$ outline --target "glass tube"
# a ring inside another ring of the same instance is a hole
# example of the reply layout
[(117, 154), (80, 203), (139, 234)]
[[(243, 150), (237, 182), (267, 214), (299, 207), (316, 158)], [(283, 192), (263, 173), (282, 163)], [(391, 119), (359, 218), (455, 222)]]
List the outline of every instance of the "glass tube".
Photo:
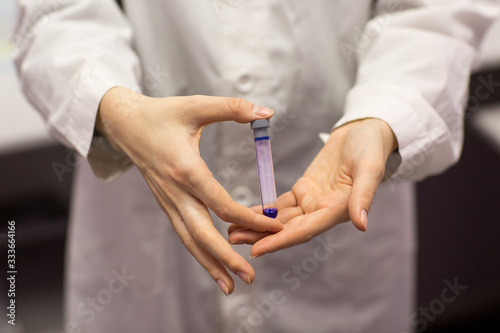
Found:
[(258, 168), (259, 180), (263, 214), (275, 219), (278, 213), (276, 202), (276, 193), (272, 158), (270, 141), (269, 136), (255, 137), (255, 144)]

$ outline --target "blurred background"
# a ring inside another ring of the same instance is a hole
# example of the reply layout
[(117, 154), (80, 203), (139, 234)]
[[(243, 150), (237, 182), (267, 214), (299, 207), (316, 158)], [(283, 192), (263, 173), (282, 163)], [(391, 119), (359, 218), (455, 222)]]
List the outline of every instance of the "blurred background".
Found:
[[(500, 250), (500, 194), (500, 19), (490, 32), (482, 50), (480, 64), (471, 79), (470, 97), (465, 122), (465, 141), (463, 154), (459, 163), (444, 174), (430, 178), (418, 184), (419, 243), (417, 309), (430, 309), (425, 332), (499, 332), (500, 322), (500, 264), (496, 251)], [(0, 316), (0, 332), (51, 333), (62, 332), (62, 306), (64, 253), (69, 204), (75, 160), (75, 154), (48, 137), (40, 117), (25, 100), (20, 91), (11, 60), (12, 50), (8, 37), (12, 30), (15, 16), (14, 0), (0, 0), (0, 252), (0, 290), (0, 307), (4, 309), (5, 299), (6, 223), (10, 220), (16, 220), (16, 261), (19, 268), (16, 284), (17, 326), (5, 325), (5, 315)], [(446, 280), (453, 284), (455, 280), (468, 287), (450, 304), (440, 302)]]

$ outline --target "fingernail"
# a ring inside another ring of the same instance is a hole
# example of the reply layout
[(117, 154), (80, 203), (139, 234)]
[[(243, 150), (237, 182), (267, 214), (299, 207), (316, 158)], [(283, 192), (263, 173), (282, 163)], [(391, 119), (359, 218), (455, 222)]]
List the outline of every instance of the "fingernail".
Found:
[(235, 241), (230, 241), (230, 244), (237, 245), (243, 244), (244, 243), (240, 240), (233, 240)]
[(240, 272), (237, 273), (237, 274), (241, 280), (250, 285), (251, 283), (249, 275), (245, 273), (240, 271)]
[(255, 255), (250, 255), (249, 258), (252, 259), (260, 257), (262, 255), (257, 255), (253, 256)]
[(223, 293), (227, 296), (229, 295), (229, 291), (227, 286), (226, 285), (221, 279), (217, 279), (216, 281), (219, 287)]
[(265, 107), (254, 105), (253, 108), (253, 113), (261, 117), (266, 117), (272, 114), (273, 114), (273, 110), (270, 109)]
[(362, 209), (361, 212), (361, 221), (363, 224), (365, 228), (365, 232), (367, 229), (367, 211), (364, 209)]

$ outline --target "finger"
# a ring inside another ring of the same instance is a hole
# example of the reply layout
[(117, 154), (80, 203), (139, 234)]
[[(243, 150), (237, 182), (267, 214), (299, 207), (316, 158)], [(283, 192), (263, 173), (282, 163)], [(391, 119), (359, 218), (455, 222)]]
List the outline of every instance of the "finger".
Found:
[(196, 176), (191, 179), (192, 183), (191, 190), (195, 196), (201, 200), (217, 215), (224, 221), (234, 223), (253, 230), (263, 232), (277, 232), (283, 229), (282, 223), (278, 219), (274, 219), (266, 216), (261, 213), (257, 213), (251, 209), (240, 204), (234, 201), (224, 188), (212, 177), (208, 179), (206, 177), (200, 178), (195, 178)]
[[(296, 216), (300, 213), (302, 213), (302, 209), (298, 206), (297, 207), (297, 202), (294, 194), (290, 191), (277, 198), (276, 203), (278, 211), (278, 219), (282, 222)], [(252, 211), (253, 211), (259, 214), (263, 214), (263, 210), (261, 205), (250, 207)], [(290, 208), (296, 209), (296, 213), (294, 210), (293, 216), (287, 214), (283, 214), (283, 212)]]
[(371, 207), (377, 188), (383, 177), (385, 166), (381, 163), (371, 162), (373, 163), (361, 163), (358, 170), (353, 175), (353, 185), (348, 204), (349, 214), (352, 222), (357, 229), (361, 231), (366, 231), (367, 227), (368, 219), (367, 215)]
[[(258, 213), (247, 207), (235, 202), (222, 186), (212, 175), (210, 171), (200, 156), (191, 156), (188, 162), (180, 162), (173, 173), (176, 182), (195, 197), (199, 199), (217, 215), (223, 220), (227, 222), (231, 222), (256, 231), (263, 231), (276, 232), (282, 230), (282, 225), (279, 220), (268, 217)], [(183, 204), (178, 196), (172, 196), (179, 201), (179, 206)]]
[(219, 286), (221, 290), (226, 296), (230, 294), (234, 291), (234, 281), (228, 273), (221, 262), (206, 250), (196, 244), (196, 242), (185, 225), (179, 218), (172, 219), (172, 225), (179, 237), (182, 243), (191, 254), (210, 275)]
[(228, 235), (235, 231), (239, 229), (248, 229), (243, 227), (233, 223), (234, 224), (231, 224), (228, 228), (227, 233), (228, 231)]
[(272, 235), (271, 233), (263, 232), (257, 232), (249, 229), (243, 228), (241, 228), (234, 231), (229, 235), (228, 240), (231, 244), (253, 244), (259, 240), (267, 236)]
[(268, 236), (258, 241), (252, 246), (251, 253), (251, 257), (258, 257), (267, 253), (271, 253), (286, 248), (307, 242), (316, 236), (328, 230), (334, 226), (344, 221), (342, 218), (344, 214), (341, 206), (334, 208), (324, 208), (309, 214), (298, 216), (285, 225), (282, 231)]
[(250, 207), (251, 210), (259, 214), (262, 214), (263, 212), (262, 205), (256, 205), (258, 206), (254, 206)]
[[(232, 244), (252, 244), (262, 237), (266, 236), (272, 233), (261, 232), (257, 232), (243, 227), (236, 224), (231, 224), (228, 228), (229, 242)], [(304, 214), (300, 207), (293, 207), (280, 210), (278, 214), (279, 220), (284, 224), (293, 219), (299, 216)], [(260, 235), (261, 237), (253, 236), (254, 233)], [(247, 236), (248, 234), (252, 234), (252, 236)], [(236, 236), (232, 234), (236, 232)], [(241, 233), (239, 232), (241, 229)], [(252, 233), (249, 232), (252, 231)]]
[[(280, 209), (278, 205), (278, 213), (277, 218), (281, 223), (285, 224), (289, 220), (297, 216), (305, 214), (300, 206), (290, 207), (281, 207)], [(251, 210), (259, 214), (263, 214), (262, 207), (263, 206), (253, 206), (255, 207), (251, 207)]]
[(188, 199), (184, 199), (185, 204), (179, 208), (179, 212), (184, 220), (185, 224), (196, 244), (208, 252), (227, 268), (237, 275), (246, 283), (250, 284), (255, 279), (255, 273), (252, 267), (242, 256), (237, 253), (215, 228), (212, 221), (209, 213), (207, 209), (202, 210), (198, 209), (189, 202), (192, 200), (196, 200), (196, 198)]
[(301, 207), (297, 206), (295, 207), (286, 208), (279, 210), (278, 215), (279, 220), (284, 224), (296, 217), (301, 215), (305, 215)]
[(187, 115), (201, 124), (209, 124), (214, 122), (227, 121), (233, 120), (239, 123), (247, 123), (254, 120), (270, 118), (273, 114), (274, 110), (260, 106), (256, 106), (247, 100), (240, 98), (233, 98), (210, 96), (188, 96), (190, 97), (185, 97), (189, 104), (189, 108), (197, 110), (194, 112), (189, 112)]
[(186, 225), (182, 222), (182, 218), (172, 201), (159, 190), (159, 186), (152, 181), (145, 177), (146, 181), (150, 187), (159, 205), (168, 216), (174, 231), (176, 232), (184, 246), (217, 283), (222, 292), (226, 295), (228, 295), (232, 293), (234, 289), (234, 281), (223, 266), (217, 259), (204, 249), (197, 245)]
[(296, 197), (291, 190), (287, 192), (278, 197), (276, 203), (277, 203), (277, 207), (279, 211), (287, 207), (293, 207), (297, 206), (297, 202)]

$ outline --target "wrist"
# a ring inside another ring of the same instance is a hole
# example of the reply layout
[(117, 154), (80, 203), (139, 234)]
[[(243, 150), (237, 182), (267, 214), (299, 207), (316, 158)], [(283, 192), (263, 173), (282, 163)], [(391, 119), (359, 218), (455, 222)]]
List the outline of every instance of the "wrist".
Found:
[(131, 90), (122, 87), (116, 86), (107, 91), (105, 95), (101, 99), (95, 121), (95, 129), (108, 140), (113, 148), (119, 151), (122, 151), (116, 143), (119, 133), (118, 129), (122, 127), (125, 120), (132, 114), (130, 111), (141, 95)]
[(386, 122), (380, 119), (375, 119), (375, 118), (372, 120), (377, 120), (379, 123), (381, 127), (383, 135), (384, 149), (387, 153), (387, 157), (391, 154), (398, 149), (398, 142), (396, 137), (389, 124)]
[(114, 118), (116, 111), (116, 107), (121, 99), (120, 95), (121, 96), (124, 92), (125, 88), (120, 87), (116, 86), (108, 90), (102, 98), (100, 102), (96, 118), (95, 125), (95, 129), (107, 138), (111, 131), (111, 124), (114, 123)]
[(379, 129), (381, 134), (384, 149), (386, 157), (398, 149), (398, 142), (396, 137), (394, 133), (388, 123), (383, 120), (379, 118), (365, 118), (357, 120), (345, 124), (335, 129), (332, 133), (333, 136), (345, 137), (348, 133), (356, 127), (361, 126), (368, 126), (372, 128), (374, 127)]

